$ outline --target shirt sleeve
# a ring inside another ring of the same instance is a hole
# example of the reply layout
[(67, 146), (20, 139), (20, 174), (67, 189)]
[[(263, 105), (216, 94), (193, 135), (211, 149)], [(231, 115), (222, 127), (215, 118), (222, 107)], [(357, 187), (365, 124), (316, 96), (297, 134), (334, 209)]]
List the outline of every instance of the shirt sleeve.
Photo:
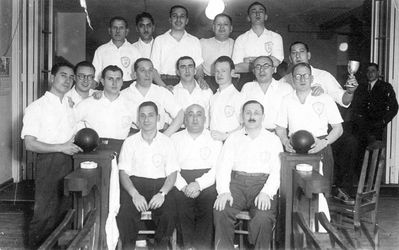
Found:
[(233, 50), (232, 59), (234, 63), (235, 64), (242, 63), (244, 60), (245, 54), (243, 41), (243, 37), (241, 34), (236, 40), (234, 44)]
[(288, 116), (287, 103), (284, 97), (281, 102), (280, 109), (277, 115), (277, 117), (275, 123), (276, 125), (280, 127), (287, 128), (288, 126)]
[(211, 160), (213, 164), (212, 165), (211, 169), (200, 177), (196, 179), (196, 182), (198, 182), (201, 191), (209, 187), (215, 183), (216, 170), (216, 166), (217, 160), (219, 156), (221, 147), (222, 147), (222, 143), (214, 140), (214, 144), (212, 150)]
[(315, 84), (319, 84), (322, 87), (326, 94), (330, 95), (334, 100), (337, 103), (341, 106), (346, 108), (350, 105), (344, 105), (342, 101), (342, 98), (345, 92), (345, 91), (337, 81), (334, 76), (332, 76), (329, 72), (324, 71), (320, 80), (322, 82), (315, 82)]
[(284, 59), (283, 41), (281, 35), (280, 35), (276, 33), (275, 34), (273, 41), (273, 50), (271, 55), (278, 59), (281, 63)]
[(23, 127), (21, 132), (21, 136), (22, 140), (27, 135), (33, 136), (37, 138), (39, 137), (40, 129), (41, 125), (40, 124), (41, 110), (39, 106), (34, 103), (33, 103), (25, 109), (25, 113), (23, 119)]
[(327, 98), (326, 103), (325, 101), (327, 115), (329, 124), (338, 124), (343, 122), (343, 120), (337, 106), (330, 96), (327, 96)]
[(99, 48), (97, 48), (94, 54), (93, 60), (92, 63), (95, 68), (95, 81), (99, 82), (100, 78), (101, 78), (102, 64), (100, 53), (100, 52)]
[(279, 139), (275, 138), (273, 141), (273, 149), (274, 149), (271, 156), (270, 165), (271, 169), (269, 175), (269, 176), (264, 186), (261, 191), (261, 192), (266, 193), (271, 199), (276, 194), (278, 189), (279, 189), (280, 183), (280, 171), (281, 165), (280, 158), (279, 154), (284, 151), (283, 150), (282, 145)]
[(200, 65), (203, 63), (202, 50), (200, 42), (198, 38), (195, 38), (195, 44), (194, 42), (192, 49), (193, 47), (193, 58), (195, 62), (195, 64), (199, 66)]
[(134, 147), (135, 146), (131, 145), (131, 140), (127, 139), (126, 139), (123, 144), (120, 151), (118, 165), (119, 170), (123, 170), (130, 176), (132, 175), (131, 168), (132, 170), (133, 163), (134, 151)]
[(178, 112), (182, 109), (178, 103), (176, 99), (173, 95), (173, 94), (169, 92), (169, 91), (162, 87), (159, 88), (163, 91), (163, 105), (165, 109), (165, 111), (169, 113), (173, 119), (177, 116)]
[(161, 69), (161, 44), (160, 37), (156, 37), (154, 41), (153, 46), (150, 57), (154, 67), (159, 73), (160, 74), (162, 74)]
[(179, 167), (177, 156), (177, 152), (175, 147), (172, 141), (168, 138), (166, 138), (170, 141), (169, 145), (165, 145), (167, 150), (167, 159), (165, 168), (165, 172), (166, 176), (168, 176), (172, 173), (176, 171), (179, 171), (180, 168)]
[(187, 185), (187, 183), (183, 177), (181, 176), (180, 172), (178, 172), (175, 184), (175, 186), (180, 192), (182, 188)]
[(230, 193), (230, 188), (231, 174), (234, 163), (234, 157), (236, 153), (234, 149), (236, 148), (235, 139), (234, 141), (234, 136), (229, 136), (231, 137), (228, 137), (223, 147), (216, 165), (216, 189), (218, 193), (219, 194), (226, 193)]

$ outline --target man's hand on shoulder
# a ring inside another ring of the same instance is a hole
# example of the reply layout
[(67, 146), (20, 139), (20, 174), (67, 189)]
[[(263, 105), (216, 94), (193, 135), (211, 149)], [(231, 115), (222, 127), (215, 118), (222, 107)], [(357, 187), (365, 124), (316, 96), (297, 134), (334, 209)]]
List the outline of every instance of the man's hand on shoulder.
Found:
[(145, 198), (140, 194), (137, 192), (132, 198), (133, 203), (138, 211), (141, 212), (147, 211), (148, 209), (148, 205)]
[(271, 206), (271, 198), (266, 193), (260, 192), (255, 199), (255, 205), (258, 209), (263, 210), (269, 210)]
[(223, 193), (218, 195), (216, 200), (214, 204), (214, 208), (218, 211), (220, 211), (224, 210), (225, 206), (226, 206), (226, 202), (229, 202), (229, 205), (232, 206), (233, 204), (233, 198), (231, 194), (232, 193)]
[(317, 84), (311, 87), (312, 93), (311, 92), (312, 96), (318, 96), (324, 93), (324, 91), (322, 87), (319, 85)]
[(98, 100), (102, 98), (103, 92), (104, 91), (99, 90), (94, 92), (93, 93), (92, 95), (95, 100)]
[(212, 138), (215, 140), (221, 141), (225, 141), (227, 139), (228, 135), (229, 134), (225, 133), (215, 130), (212, 130), (211, 133)]

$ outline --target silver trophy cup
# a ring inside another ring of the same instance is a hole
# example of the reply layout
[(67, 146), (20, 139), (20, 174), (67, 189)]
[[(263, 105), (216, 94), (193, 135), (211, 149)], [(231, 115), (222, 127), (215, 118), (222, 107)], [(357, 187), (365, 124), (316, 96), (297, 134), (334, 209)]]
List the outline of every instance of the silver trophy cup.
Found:
[(355, 75), (358, 70), (360, 65), (359, 61), (355, 61), (352, 60), (348, 61), (348, 72), (352, 78)]

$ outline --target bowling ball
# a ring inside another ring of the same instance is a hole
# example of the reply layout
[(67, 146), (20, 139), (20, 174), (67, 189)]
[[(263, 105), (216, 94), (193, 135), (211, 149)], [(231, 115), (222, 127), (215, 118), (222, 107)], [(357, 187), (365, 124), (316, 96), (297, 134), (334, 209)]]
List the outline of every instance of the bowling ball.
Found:
[(311, 147), (314, 143), (315, 142), (314, 139), (313, 135), (309, 132), (305, 130), (300, 130), (296, 132), (291, 136), (291, 144), (295, 151), (300, 154), (307, 154)]
[(90, 128), (84, 128), (80, 130), (79, 130), (75, 136), (75, 140), (74, 143), (78, 146), (85, 152), (90, 152), (94, 150), (99, 144), (99, 136), (96, 131)]

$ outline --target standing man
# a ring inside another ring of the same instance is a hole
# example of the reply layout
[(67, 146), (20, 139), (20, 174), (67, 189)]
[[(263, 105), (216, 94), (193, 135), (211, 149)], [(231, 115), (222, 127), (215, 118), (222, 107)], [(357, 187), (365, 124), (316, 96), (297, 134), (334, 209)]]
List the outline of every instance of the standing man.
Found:
[(242, 116), (244, 124), (244, 128), (235, 132), (226, 140), (217, 164), (216, 181), (216, 187), (218, 195), (214, 205), (215, 240), (215, 249), (233, 249), (235, 216), (242, 210), (248, 210), (251, 218), (248, 225), (249, 234), (248, 239), (251, 244), (255, 245), (255, 249), (268, 249), (272, 238), (272, 231), (273, 225), (276, 219), (277, 203), (277, 198), (276, 194), (280, 184), (280, 163), (279, 154), (283, 151), (281, 143), (276, 135), (262, 128), (262, 121), (264, 118), (263, 106), (259, 102), (251, 100), (247, 102), (243, 105)]
[(189, 19), (188, 11), (186, 7), (180, 5), (176, 5), (171, 7), (169, 14), (169, 21), (172, 28), (163, 34), (156, 37), (151, 55), (151, 60), (154, 64), (154, 68), (161, 74), (161, 79), (168, 85), (175, 85), (180, 81), (176, 73), (175, 66), (178, 58), (185, 56), (189, 56), (194, 59), (196, 65), (201, 65), (203, 61), (201, 53), (201, 46), (198, 38), (186, 32), (185, 28), (188, 23)]
[(206, 81), (213, 92), (215, 93), (218, 87), (214, 77), (214, 69), (213, 65), (216, 59), (221, 56), (227, 56), (231, 57), (233, 52), (234, 40), (229, 37), (233, 29), (232, 22), (232, 18), (226, 14), (222, 13), (215, 16), (212, 27), (215, 36), (211, 38), (207, 39), (204, 38), (200, 39), (201, 46), (202, 50), (202, 56), (204, 61), (198, 69), (198, 75), (203, 76), (204, 80)]
[(51, 70), (50, 83), (50, 90), (45, 93), (42, 97), (32, 103), (26, 108), (23, 120), (23, 127), (21, 133), (21, 137), (24, 141), (27, 150), (37, 153), (37, 164), (35, 182), (35, 202), (33, 218), (30, 223), (29, 232), (29, 246), (35, 249), (46, 239), (62, 220), (65, 214), (72, 204), (69, 198), (63, 196), (63, 178), (72, 171), (72, 155), (83, 150), (73, 143), (73, 137), (76, 132), (76, 123), (74, 119), (72, 106), (65, 95), (70, 89), (74, 79), (73, 66), (65, 63), (60, 63), (53, 66)]
[(215, 77), (216, 81), (219, 86), (218, 91), (210, 98), (210, 128), (212, 137), (217, 140), (223, 141), (233, 132), (241, 128), (240, 119), (241, 106), (243, 102), (243, 97), (237, 90), (232, 83), (232, 78), (234, 74), (234, 64), (230, 57), (226, 56), (220, 56), (215, 62)]
[(272, 58), (265, 56), (260, 56), (255, 59), (254, 62), (253, 72), (255, 76), (256, 80), (255, 81), (246, 83), (242, 88), (241, 92), (245, 100), (256, 100), (262, 104), (265, 110), (264, 109), (265, 118), (263, 122), (264, 128), (271, 130), (275, 130), (275, 120), (277, 119), (277, 115), (279, 111), (282, 98), (293, 91), (292, 86), (284, 82), (276, 81), (273, 77), (274, 68)]
[(154, 239), (155, 241), (155, 249), (167, 249), (170, 237), (171, 237), (175, 226), (175, 215), (176, 211), (173, 191), (172, 189), (175, 183), (178, 167), (175, 148), (170, 138), (157, 131), (157, 122), (159, 118), (157, 105), (152, 102), (142, 102), (138, 108), (138, 123), (140, 128), (140, 132), (128, 137), (123, 144), (121, 150), (118, 164), (121, 187), (120, 209), (117, 218), (117, 222), (123, 249), (134, 249), (140, 222), (141, 212), (152, 210), (152, 217), (156, 227)]
[(75, 111), (76, 119), (85, 125), (81, 127), (88, 127), (94, 129), (101, 138), (107, 138), (120, 140), (124, 140), (128, 135), (133, 122), (133, 116), (129, 106), (128, 106), (126, 101), (120, 96), (120, 90), (123, 83), (123, 73), (121, 69), (114, 65), (109, 65), (102, 71), (101, 82), (104, 87), (103, 93), (99, 100), (93, 97), (89, 97), (76, 106)]
[(95, 80), (99, 82), (103, 70), (106, 66), (111, 65), (115, 65), (122, 69), (124, 77), (123, 79), (124, 83), (122, 89), (128, 87), (132, 82), (131, 74), (131, 70), (132, 66), (137, 59), (141, 57), (140, 53), (131, 43), (126, 40), (126, 38), (129, 32), (128, 24), (125, 18), (117, 16), (112, 18), (109, 22), (109, 26), (108, 31), (111, 37), (111, 41), (98, 47), (95, 52), (93, 60), (93, 64), (96, 70), (95, 76)]
[(193, 104), (185, 109), (185, 125), (186, 129), (171, 136), (176, 147), (180, 172), (178, 173), (175, 185), (179, 192), (175, 193), (177, 204), (177, 212), (183, 240), (184, 249), (212, 249), (213, 227), (213, 205), (216, 198), (215, 179), (215, 166), (222, 144), (221, 142), (213, 140), (210, 134), (210, 131), (204, 128), (206, 120), (205, 109), (201, 106), (197, 104)]
[(70, 98), (74, 106), (78, 104), (83, 100), (87, 98), (93, 94), (96, 83), (94, 80), (95, 69), (92, 63), (86, 61), (82, 61), (77, 64), (74, 69), (75, 77), (75, 85), (64, 95)]
[(155, 25), (154, 20), (151, 14), (146, 12), (142, 12), (136, 16), (135, 22), (136, 24), (136, 29), (139, 35), (139, 39), (137, 42), (133, 43), (133, 46), (140, 52), (141, 56), (142, 57), (146, 58), (150, 58), (153, 45), (154, 41), (153, 34), (155, 29)]
[[(133, 115), (133, 121), (138, 121), (138, 116), (137, 111), (139, 106), (142, 102), (149, 101), (156, 103), (160, 118), (158, 122), (158, 129), (164, 131), (164, 135), (170, 136), (180, 128), (183, 123), (184, 116), (184, 112), (179, 105), (171, 92), (164, 88), (152, 83), (155, 72), (151, 60), (146, 58), (139, 58), (134, 64), (133, 78), (137, 80), (126, 89), (121, 92), (121, 96), (128, 102), (128, 105)], [(169, 125), (167, 124), (168, 116), (172, 119)], [(137, 130), (139, 127), (135, 123)]]
[(236, 73), (242, 73), (238, 89), (241, 90), (242, 85), (247, 82), (253, 80), (253, 76), (251, 70), (250, 65), (256, 57), (263, 55), (266, 56), (271, 56), (273, 61), (273, 65), (277, 66), (282, 62), (284, 58), (283, 43), (281, 35), (265, 28), (265, 23), (268, 18), (266, 8), (261, 2), (253, 2), (248, 8), (247, 12), (248, 16), (247, 18), (251, 25), (251, 29), (238, 37), (235, 42), (232, 59), (236, 65)]

